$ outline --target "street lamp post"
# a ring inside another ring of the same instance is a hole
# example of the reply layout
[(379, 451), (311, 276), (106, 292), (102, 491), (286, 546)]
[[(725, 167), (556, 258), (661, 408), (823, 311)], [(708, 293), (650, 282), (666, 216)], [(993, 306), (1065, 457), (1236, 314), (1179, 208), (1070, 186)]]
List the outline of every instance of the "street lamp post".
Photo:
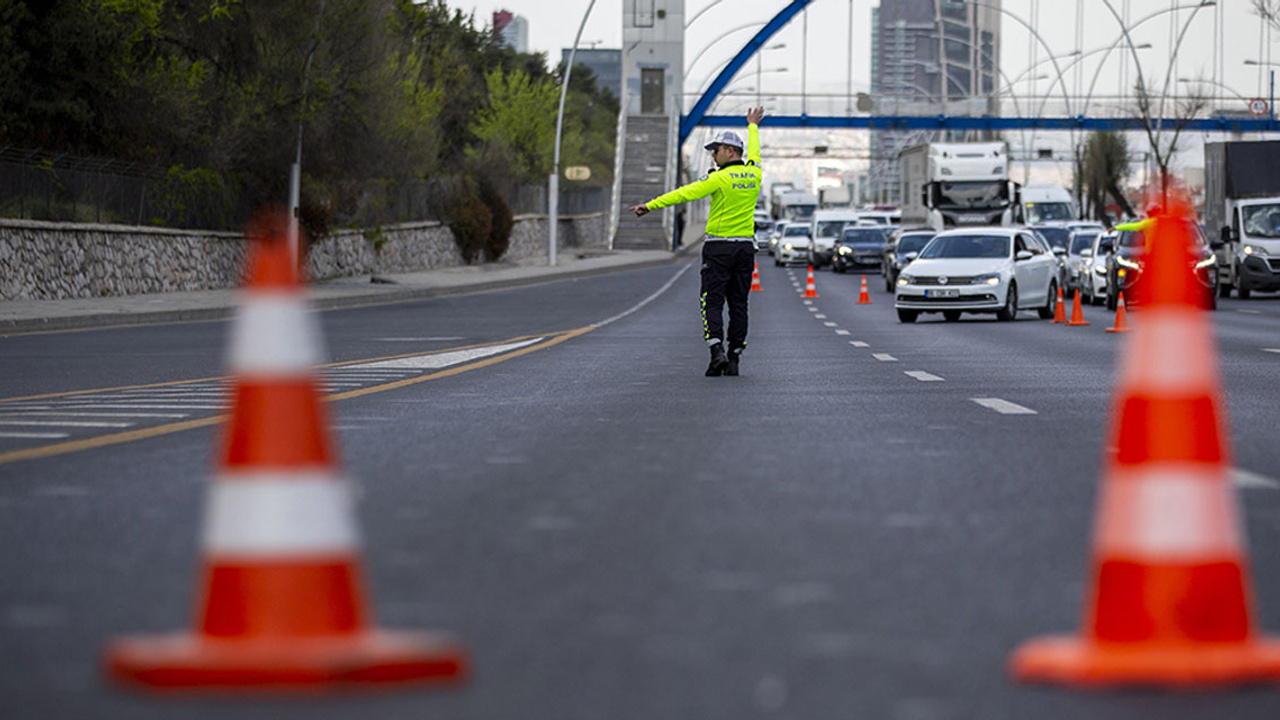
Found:
[(286, 241), (293, 266), (298, 267), (301, 249), (300, 228), (300, 185), (303, 131), (303, 120), (306, 103), (306, 97), (309, 87), (309, 74), (314, 55), (319, 42), (320, 23), (325, 9), (325, 0), (321, 0), (313, 28), (313, 40), (305, 62), (298, 126), (295, 161), (290, 166), (288, 225)]
[[(586, 23), (593, 8), (596, 0), (591, 0), (583, 16), (567, 61), (560, 94), (556, 125), (552, 172), (549, 178), (548, 216), (549, 232), (548, 262), (549, 266), (557, 266), (559, 183), (558, 181), (564, 108), (569, 81), (577, 48)], [(625, 112), (625, 108), (620, 108), (620, 112)]]

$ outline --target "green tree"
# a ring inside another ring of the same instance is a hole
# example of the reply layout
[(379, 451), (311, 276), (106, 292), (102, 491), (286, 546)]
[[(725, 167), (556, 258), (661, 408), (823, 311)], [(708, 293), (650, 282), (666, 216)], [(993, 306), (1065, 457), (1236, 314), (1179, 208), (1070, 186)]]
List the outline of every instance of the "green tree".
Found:
[(546, 177), (551, 171), (558, 98), (558, 88), (551, 79), (535, 80), (521, 69), (506, 73), (497, 67), (487, 75), (488, 105), (477, 113), (474, 134), (482, 145), (473, 151), (473, 156), (483, 155), (487, 163), (504, 163), (504, 171), (522, 180), (533, 181)]
[(1078, 171), (1082, 176), (1078, 182), (1084, 189), (1087, 200), (1086, 216), (1103, 221), (1107, 220), (1105, 213), (1108, 195), (1126, 214), (1133, 217), (1134, 213), (1121, 188), (1130, 173), (1130, 156), (1125, 135), (1116, 131), (1099, 131), (1091, 134), (1086, 141)]

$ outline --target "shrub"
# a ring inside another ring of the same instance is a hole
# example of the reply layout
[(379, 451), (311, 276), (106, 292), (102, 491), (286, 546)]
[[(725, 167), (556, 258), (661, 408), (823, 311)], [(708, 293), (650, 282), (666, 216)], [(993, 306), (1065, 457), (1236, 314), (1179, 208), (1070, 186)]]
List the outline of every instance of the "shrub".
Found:
[(493, 223), (493, 214), (488, 205), (484, 202), (471, 182), (465, 180), (458, 183), (451, 193), (445, 208), (446, 216), (450, 229), (466, 263), (474, 263), (484, 251), (491, 238)]
[(500, 259), (510, 246), (511, 233), (514, 226), (514, 221), (512, 213), (506, 201), (491, 181), (486, 178), (479, 183), (478, 192), (479, 199), (487, 206), (491, 214), (491, 227), (484, 246), (484, 255), (487, 262), (494, 262)]

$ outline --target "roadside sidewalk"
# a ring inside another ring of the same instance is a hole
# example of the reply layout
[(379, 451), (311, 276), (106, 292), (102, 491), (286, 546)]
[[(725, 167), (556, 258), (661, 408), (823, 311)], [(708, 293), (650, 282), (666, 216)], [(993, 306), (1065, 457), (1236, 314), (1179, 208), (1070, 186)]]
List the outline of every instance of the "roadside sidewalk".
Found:
[[(671, 264), (693, 256), (701, 244), (698, 240), (674, 253), (662, 250), (638, 251), (622, 250), (578, 257), (570, 251), (559, 257), (557, 266), (495, 263), (407, 273), (339, 278), (311, 285), (308, 290), (312, 307), (319, 309), (338, 309), (501, 289)], [(25, 300), (0, 302), (0, 335), (136, 324), (224, 319), (230, 317), (238, 302), (238, 289), (222, 289), (113, 297), (55, 300)]]

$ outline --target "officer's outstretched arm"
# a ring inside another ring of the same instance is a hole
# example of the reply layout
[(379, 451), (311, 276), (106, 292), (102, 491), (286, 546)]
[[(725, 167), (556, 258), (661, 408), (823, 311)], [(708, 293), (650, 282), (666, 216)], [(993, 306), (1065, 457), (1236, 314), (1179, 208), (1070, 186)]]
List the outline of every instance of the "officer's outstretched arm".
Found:
[(760, 165), (760, 146), (758, 129), (758, 125), (764, 118), (764, 107), (757, 107), (749, 110), (747, 114), (748, 130), (748, 136), (746, 152), (744, 159), (748, 162)]

